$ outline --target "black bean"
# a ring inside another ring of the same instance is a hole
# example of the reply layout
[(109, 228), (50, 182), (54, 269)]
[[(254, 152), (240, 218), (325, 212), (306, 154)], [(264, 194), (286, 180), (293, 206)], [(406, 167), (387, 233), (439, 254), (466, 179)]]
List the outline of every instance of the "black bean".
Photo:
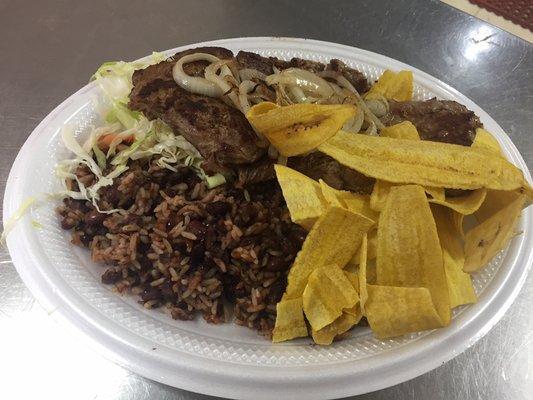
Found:
[(69, 217), (66, 217), (61, 219), (61, 225), (62, 229), (69, 230), (75, 227), (76, 225), (76, 221), (73, 219)]
[(156, 300), (161, 298), (161, 291), (156, 287), (147, 286), (140, 295), (142, 300), (145, 301)]
[(285, 275), (282, 275), (281, 277), (270, 286), (270, 289), (266, 297), (266, 301), (267, 300), (269, 304), (274, 304), (278, 303), (281, 299), (285, 290), (287, 283), (287, 279)]
[(89, 226), (93, 226), (101, 224), (105, 219), (106, 218), (106, 214), (102, 213), (100, 213), (96, 210), (92, 210), (85, 214), (84, 219), (85, 224)]
[(122, 279), (122, 272), (111, 268), (105, 271), (101, 278), (102, 283), (107, 284), (114, 284), (118, 282), (118, 281)]
[(269, 271), (275, 272), (283, 270), (287, 268), (287, 263), (284, 259), (284, 257), (279, 257), (271, 256), (265, 268)]
[(195, 245), (192, 249), (190, 253), (190, 263), (192, 267), (196, 267), (201, 264), (204, 260), (205, 254), (205, 246), (200, 243)]
[(206, 211), (210, 214), (214, 216), (223, 216), (228, 212), (231, 210), (231, 205), (225, 202), (221, 201), (215, 201), (217, 202), (209, 203), (206, 206)]
[(191, 220), (187, 226), (186, 225), (186, 230), (191, 233), (195, 235), (198, 239), (199, 240), (203, 240), (204, 238), (207, 227), (200, 221), (198, 220)]
[(172, 300), (175, 296), (175, 295), (172, 289), (172, 285), (170, 281), (166, 281), (159, 285), (158, 287), (161, 292), (162, 295), (165, 300)]

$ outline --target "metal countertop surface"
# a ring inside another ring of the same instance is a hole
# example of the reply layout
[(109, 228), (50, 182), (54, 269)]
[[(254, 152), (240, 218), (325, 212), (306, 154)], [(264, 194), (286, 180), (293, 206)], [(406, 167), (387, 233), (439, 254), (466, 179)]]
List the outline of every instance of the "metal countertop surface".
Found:
[[(284, 36), (310, 38), (350, 45), (380, 53), (410, 64), (450, 84), (482, 107), (501, 125), (517, 146), (530, 168), (533, 160), (533, 45), (435, 0), (391, 1), (214, 1), (89, 1), (83, 2), (51, 1), (27, 2), (0, 0), (0, 193), (4, 192), (7, 177), (16, 154), (35, 126), (58, 104), (83, 85), (102, 62), (115, 59), (132, 60), (158, 50), (213, 39), (248, 36)], [(205, 399), (209, 397), (169, 387), (138, 376), (106, 360), (86, 347), (55, 322), (35, 301), (20, 279), (6, 250), (1, 248), (0, 256), (0, 399)], [(446, 364), (413, 380), (354, 399), (531, 399), (533, 395), (533, 278), (531, 273), (519, 296), (500, 322), (484, 337), (465, 352)]]

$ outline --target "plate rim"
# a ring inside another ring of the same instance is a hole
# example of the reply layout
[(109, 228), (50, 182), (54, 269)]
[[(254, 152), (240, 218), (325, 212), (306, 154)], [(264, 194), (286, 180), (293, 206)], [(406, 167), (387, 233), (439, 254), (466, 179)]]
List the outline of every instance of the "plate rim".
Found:
[[(151, 352), (148, 340), (127, 332), (122, 336), (112, 329), (119, 327), (111, 321), (101, 321), (101, 315), (93, 310), (84, 310), (82, 305), (91, 305), (73, 293), (72, 297), (67, 296), (73, 289), (53, 290), (53, 278), (40, 270), (38, 254), (31, 254), (21, 245), (24, 241), (24, 225), (16, 227), (8, 237), (7, 242), (14, 265), (23, 280), (37, 300), (52, 316), (74, 332), (83, 332), (83, 338), (105, 356), (132, 371), (156, 381), (200, 393), (244, 399), (252, 390), (257, 398), (273, 398), (288, 394), (293, 398), (328, 398), (349, 396), (377, 390), (411, 379), (435, 368), (464, 351), (488, 332), (502, 316), (515, 299), (524, 282), (533, 260), (533, 239), (530, 231), (533, 224), (533, 215), (530, 209), (523, 213), (522, 222), (526, 224), (526, 229), (511, 260), (506, 255), (505, 260), (511, 267), (500, 279), (503, 283), (484, 304), (478, 303), (470, 308), (476, 310), (455, 319), (455, 325), (440, 330), (435, 336), (429, 335), (394, 350), (396, 365), (375, 366), (377, 358), (382, 358), (384, 353), (355, 362), (349, 361), (322, 366), (304, 367), (282, 367), (290, 373), (280, 374), (279, 367), (265, 366), (247, 366), (244, 372), (242, 366), (185, 354), (178, 366), (175, 359), (175, 350)], [(437, 88), (448, 93), (476, 112), (485, 121), (489, 121), (498, 127), (498, 140), (505, 145), (509, 157), (523, 169), (526, 179), (531, 180), (528, 168), (511, 140), (488, 114), (460, 92), (434, 77), (409, 65), (380, 54), (350, 46), (317, 40), (279, 37), (248, 37), (226, 39), (190, 44), (163, 51), (167, 54), (195, 46), (218, 45), (237, 47), (250, 43), (271, 48), (275, 43), (287, 49), (314, 46), (311, 51), (322, 53), (325, 48), (334, 53), (349, 52), (363, 62), (370, 64), (385, 64), (399, 68), (407, 68), (413, 71), (416, 83), (429, 82), (433, 90)], [(95, 86), (94, 82), (86, 85), (71, 95), (46, 116), (33, 131), (20, 150), (9, 174), (4, 195), (4, 222), (17, 208), (17, 193), (20, 189), (19, 170), (33, 142), (51, 119), (80, 95)], [(367, 364), (366, 370), (356, 371), (349, 365), (358, 362)], [(458, 327), (457, 321), (466, 320), (468, 330)], [(410, 361), (410, 368), (397, 368), (400, 364)], [(433, 356), (428, 359), (422, 356), (431, 350)], [(444, 344), (452, 347), (453, 351), (444, 351)], [(484, 290), (489, 290), (495, 283), (494, 279)], [(303, 394), (299, 388), (304, 385), (308, 388)], [(510, 280), (512, 287), (503, 288)], [(132, 336), (125, 341), (124, 336)]]

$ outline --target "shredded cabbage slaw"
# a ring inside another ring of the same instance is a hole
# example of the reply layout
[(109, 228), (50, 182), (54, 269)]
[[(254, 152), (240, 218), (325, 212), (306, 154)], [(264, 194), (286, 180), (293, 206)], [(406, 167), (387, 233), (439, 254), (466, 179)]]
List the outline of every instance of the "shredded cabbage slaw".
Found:
[[(140, 113), (127, 108), (129, 93), (133, 87), (132, 78), (134, 71), (165, 60), (165, 55), (161, 53), (155, 53), (141, 61), (127, 62), (121, 61), (104, 63), (91, 78), (98, 84), (104, 95), (100, 108), (104, 111), (105, 125), (93, 128), (83, 145), (76, 140), (74, 127), (66, 124), (60, 133), (65, 147), (73, 153), (74, 157), (62, 161), (57, 164), (56, 173), (63, 183), (63, 189), (59, 195), (90, 201), (99, 212), (112, 213), (119, 209), (101, 210), (98, 204), (99, 197), (98, 190), (113, 184), (114, 180), (128, 170), (128, 162), (156, 155), (160, 156), (154, 162), (161, 167), (177, 172), (177, 166), (184, 165), (192, 167), (210, 188), (226, 183), (223, 175), (207, 176), (201, 167), (202, 158), (198, 151), (181, 135), (177, 135), (161, 120), (150, 121)], [(96, 183), (87, 188), (76, 176), (75, 171), (80, 164), (86, 165), (96, 178)], [(113, 139), (106, 153), (98, 146), (99, 138), (113, 133)], [(67, 178), (77, 182), (79, 192), (68, 189), (66, 183)], [(125, 139), (134, 136), (134, 142), (128, 146), (119, 146)]]

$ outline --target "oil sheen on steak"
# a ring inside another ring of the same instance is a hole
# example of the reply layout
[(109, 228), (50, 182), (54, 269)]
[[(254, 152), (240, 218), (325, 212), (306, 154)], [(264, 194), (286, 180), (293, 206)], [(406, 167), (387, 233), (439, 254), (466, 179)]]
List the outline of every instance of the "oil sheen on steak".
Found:
[[(130, 94), (129, 107), (134, 110), (141, 111), (150, 119), (159, 118), (169, 125), (175, 133), (183, 135), (201, 154), (206, 160), (212, 171), (222, 170), (229, 165), (238, 164), (248, 164), (256, 161), (263, 156), (265, 150), (257, 145), (257, 136), (243, 114), (238, 110), (228, 105), (219, 99), (192, 93), (183, 89), (176, 84), (172, 75), (172, 69), (176, 60), (187, 54), (199, 52), (212, 54), (223, 59), (233, 58), (232, 52), (222, 48), (207, 47), (203, 48), (190, 49), (175, 55), (172, 60), (162, 62), (137, 71), (133, 74), (133, 88)], [(201, 76), (207, 63), (200, 61), (186, 64), (183, 70), (190, 75)]]
[(342, 74), (356, 89), (360, 94), (368, 91), (369, 87), (368, 82), (364, 75), (359, 71), (351, 68), (341, 61), (333, 58), (326, 66), (322, 63), (298, 58), (293, 58), (289, 61), (281, 60), (275, 57), (271, 57), (267, 58), (251, 52), (240, 51), (236, 57), (240, 67), (245, 68), (255, 69), (267, 75), (272, 74), (274, 66), (280, 70), (291, 68), (297, 68), (316, 73), (326, 70), (330, 70)]
[(393, 125), (407, 120), (412, 122), (416, 126), (422, 140), (426, 140), (457, 144), (465, 146), (470, 146), (475, 138), (475, 129), (482, 126), (478, 117), (464, 106), (454, 101), (438, 100), (434, 98), (426, 101), (411, 101), (403, 102), (389, 101), (390, 108), (389, 113), (385, 115), (382, 119), (385, 125)]

